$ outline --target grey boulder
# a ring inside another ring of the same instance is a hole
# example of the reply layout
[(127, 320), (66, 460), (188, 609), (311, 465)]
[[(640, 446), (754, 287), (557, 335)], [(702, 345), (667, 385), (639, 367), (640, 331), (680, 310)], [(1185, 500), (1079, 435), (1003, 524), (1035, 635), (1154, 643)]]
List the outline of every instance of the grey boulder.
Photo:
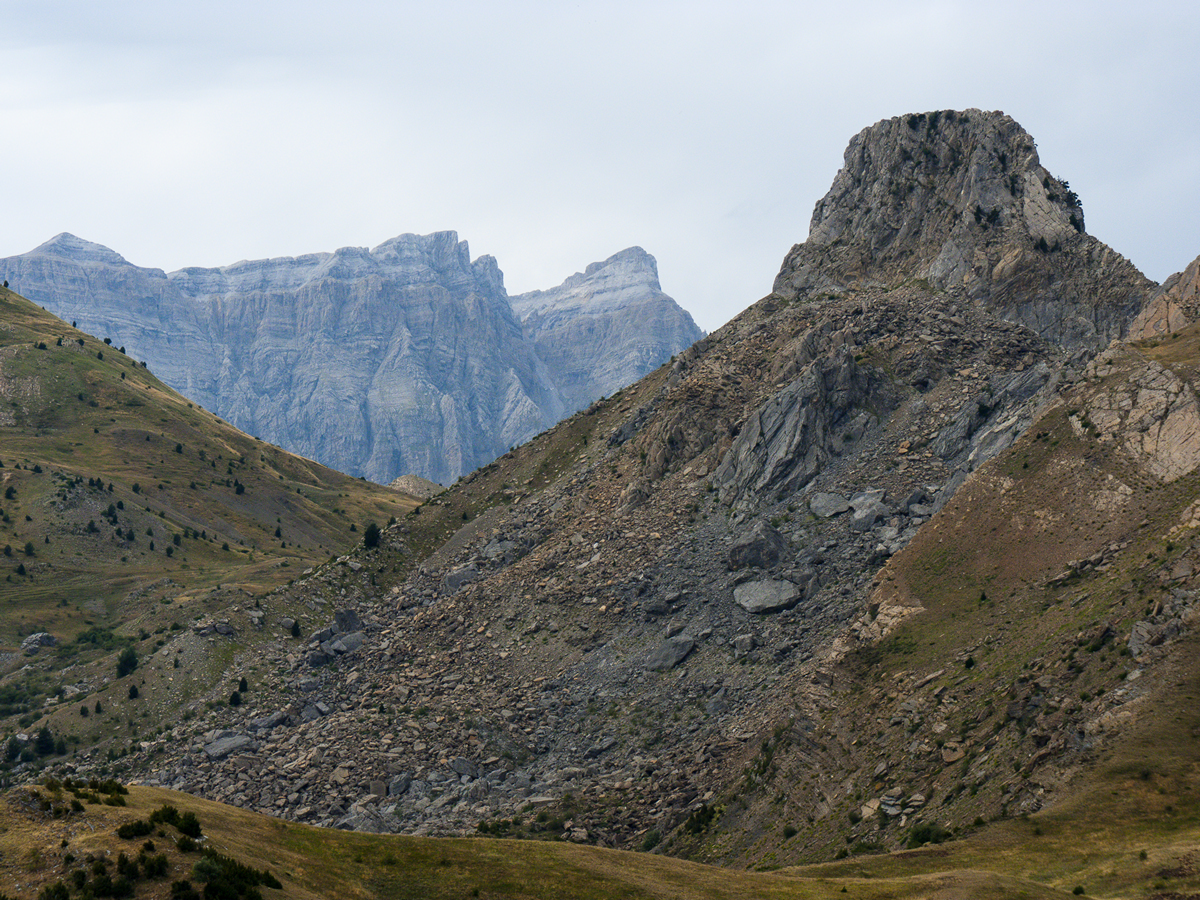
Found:
[(748, 581), (734, 588), (734, 601), (748, 612), (762, 614), (783, 611), (795, 606), (805, 595), (801, 587), (789, 581), (771, 580)]
[(647, 668), (653, 671), (668, 671), (683, 662), (695, 647), (695, 641), (687, 635), (678, 635), (665, 641), (649, 654), (645, 664)]
[(831, 493), (815, 493), (809, 502), (809, 509), (815, 515), (822, 518), (829, 518), (847, 512), (851, 507), (845, 497), (839, 494)]
[(751, 529), (740, 536), (730, 549), (728, 558), (729, 568), (734, 571), (749, 567), (769, 569), (778, 564), (786, 548), (786, 544), (781, 534), (766, 521), (759, 521)]

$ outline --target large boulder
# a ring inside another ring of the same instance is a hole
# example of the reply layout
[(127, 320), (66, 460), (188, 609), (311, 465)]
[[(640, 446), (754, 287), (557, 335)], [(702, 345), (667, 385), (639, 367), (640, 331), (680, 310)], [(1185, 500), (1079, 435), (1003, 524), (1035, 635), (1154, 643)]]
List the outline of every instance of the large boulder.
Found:
[(851, 508), (845, 497), (839, 494), (823, 492), (814, 493), (809, 502), (809, 509), (815, 515), (821, 518), (827, 518), (841, 514), (847, 511)]
[(462, 587), (478, 579), (482, 575), (476, 563), (472, 562), (447, 573), (442, 580), (442, 591), (446, 594), (452, 594), (456, 592)]
[(796, 605), (804, 596), (804, 589), (790, 581), (776, 580), (758, 580), (743, 583), (734, 588), (734, 601), (749, 613), (763, 614), (777, 612), (789, 609)]
[(211, 759), (221, 759), (236, 751), (256, 746), (253, 738), (245, 734), (233, 734), (226, 736), (220, 737), (204, 746), (204, 752)]
[(683, 662), (696, 646), (694, 639), (686, 635), (678, 635), (662, 642), (647, 658), (645, 665), (649, 670), (664, 672), (673, 668)]
[(750, 567), (764, 569), (770, 569), (778, 564), (786, 548), (786, 542), (780, 533), (768, 523), (760, 520), (754, 526), (737, 538), (730, 550), (728, 558), (729, 568), (734, 571)]
[(52, 635), (46, 632), (37, 632), (26, 637), (21, 643), (21, 649), (27, 655), (36, 655), (43, 646), (53, 646), (57, 643), (57, 639)]

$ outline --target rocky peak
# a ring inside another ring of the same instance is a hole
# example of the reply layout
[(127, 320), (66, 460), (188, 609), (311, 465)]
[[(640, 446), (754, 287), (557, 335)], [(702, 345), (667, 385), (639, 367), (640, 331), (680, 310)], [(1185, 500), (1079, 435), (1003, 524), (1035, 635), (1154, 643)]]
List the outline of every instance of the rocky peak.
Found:
[(912, 114), (881, 121), (857, 134), (846, 149), (844, 165), (813, 213), (808, 242), (792, 248), (775, 282), (775, 291), (787, 297), (866, 284), (893, 285), (909, 279), (924, 279), (937, 289), (958, 291), (999, 308), (1006, 318), (1023, 323), (1050, 341), (1069, 346), (1099, 346), (1123, 334), (1153, 285), (1126, 260), (1085, 233), (1081, 202), (1066, 182), (1055, 178), (1040, 163), (1033, 138), (1007, 114), (973, 110)]
[(63, 258), (82, 263), (101, 264), (130, 265), (124, 258), (114, 251), (102, 245), (85, 240), (67, 232), (59, 234), (35, 248), (29, 255)]
[(630, 247), (567, 278), (560, 286), (543, 291), (534, 291), (511, 298), (512, 307), (562, 391), (569, 408), (582, 408), (594, 399), (596, 387), (605, 396), (636, 380), (637, 373), (650, 371), (704, 335), (686, 311), (660, 289), (655, 258), (640, 247)]
[(644, 300), (647, 292), (662, 294), (655, 258), (641, 248), (634, 246), (621, 251), (602, 261), (589, 264), (583, 272), (572, 275), (556, 288), (519, 294), (511, 299), (514, 311), (522, 320), (536, 314), (544, 318), (577, 310), (586, 305), (592, 311), (619, 309)]

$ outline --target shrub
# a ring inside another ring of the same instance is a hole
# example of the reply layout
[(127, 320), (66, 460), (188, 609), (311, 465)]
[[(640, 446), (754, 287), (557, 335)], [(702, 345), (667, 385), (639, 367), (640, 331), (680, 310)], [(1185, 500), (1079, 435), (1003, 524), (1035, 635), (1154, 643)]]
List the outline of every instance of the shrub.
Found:
[(363, 543), (365, 548), (372, 549), (378, 546), (380, 541), (381, 531), (377, 523), (371, 521), (364, 530)]
[(228, 702), (231, 707), (236, 707), (240, 706), (242, 701), (241, 694), (236, 690), (231, 694)]
[(939, 844), (951, 837), (951, 832), (939, 824), (933, 823), (920, 823), (912, 829), (906, 847), (910, 849), (916, 848), (928, 843)]
[(132, 700), (139, 698), (139, 690), (136, 684), (130, 684), (128, 692), (128, 698)]
[(692, 812), (684, 824), (684, 829), (687, 833), (694, 834), (699, 834), (712, 823), (718, 814), (717, 808), (702, 804), (701, 807)]
[(35, 750), (38, 756), (46, 756), (50, 755), (54, 752), (55, 742), (52, 734), (49, 728), (44, 726), (37, 734), (35, 741)]
[(132, 673), (137, 667), (138, 662), (136, 652), (131, 648), (127, 648), (123, 650), (118, 658), (117, 671), (118, 677), (124, 677)]
[(163, 823), (175, 826), (178, 824), (180, 817), (178, 810), (173, 806), (169, 804), (165, 804), (150, 815), (149, 820), (151, 824)]
[(281, 890), (282, 884), (267, 870), (256, 870), (209, 849), (193, 868), (193, 876), (198, 880), (206, 883), (205, 897), (244, 897), (248, 898), (261, 897), (257, 889), (258, 885)]
[(136, 880), (140, 874), (140, 867), (137, 861), (128, 857), (123, 851), (118, 855), (117, 868), (119, 874), (131, 880)]
[(178, 829), (183, 835), (196, 839), (202, 837), (202, 832), (200, 824), (195, 814), (189, 811), (182, 814), (176, 824)]
[(154, 879), (164, 877), (167, 873), (169, 865), (167, 856), (164, 853), (152, 856), (146, 855), (142, 861), (142, 867), (147, 878)]

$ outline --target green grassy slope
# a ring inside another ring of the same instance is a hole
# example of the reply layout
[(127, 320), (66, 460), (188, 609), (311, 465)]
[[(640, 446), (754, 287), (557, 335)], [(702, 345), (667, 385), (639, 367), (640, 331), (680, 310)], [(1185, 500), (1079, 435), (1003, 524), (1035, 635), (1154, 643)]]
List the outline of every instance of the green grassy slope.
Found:
[[(773, 898), (795, 900), (842, 897), (889, 898), (960, 896), (1037, 898), (1071, 896), (1038, 881), (1003, 871), (1002, 856), (987, 847), (968, 855), (939, 866), (936, 860), (914, 866), (912, 855), (873, 861), (878, 871), (792, 870), (770, 874), (716, 868), (667, 857), (558, 843), (384, 836), (311, 828), (156, 788), (131, 786), (123, 807), (86, 803), (81, 810), (67, 812), (73, 794), (42, 787), (35, 801), (25, 787), (0, 796), (0, 808), (6, 827), (0, 834), (0, 889), (13, 896), (30, 897), (58, 881), (70, 884), (73, 871), (90, 868), (89, 859), (106, 858), (110, 869), (120, 852), (135, 857), (147, 837), (123, 840), (114, 833), (121, 823), (143, 820), (165, 803), (199, 818), (206, 846), (256, 869), (267, 869), (281, 882), (281, 889), (261, 888), (263, 897), (330, 898), (493, 898), (610, 900)], [(150, 836), (154, 851), (167, 855), (168, 871), (161, 879), (135, 881), (137, 897), (167, 897), (169, 882), (189, 877), (199, 887), (194, 870), (199, 854), (179, 851), (177, 829), (161, 824)]]
[[(287, 581), (301, 570), (360, 543), (364, 525), (405, 515), (418, 501), (386, 488), (349, 477), (241, 433), (162, 384), (148, 370), (116, 348), (68, 326), (12, 292), (0, 288), (0, 653), (15, 654), (23, 637), (44, 630), (58, 638), (59, 648), (38, 656), (57, 655), (59, 667), (118, 650), (118, 645), (133, 640), (144, 653), (148, 634), (181, 625), (239, 596), (259, 594)], [(74, 643), (80, 635), (92, 635), (92, 642)], [(10, 665), (27, 659), (9, 655)]]

